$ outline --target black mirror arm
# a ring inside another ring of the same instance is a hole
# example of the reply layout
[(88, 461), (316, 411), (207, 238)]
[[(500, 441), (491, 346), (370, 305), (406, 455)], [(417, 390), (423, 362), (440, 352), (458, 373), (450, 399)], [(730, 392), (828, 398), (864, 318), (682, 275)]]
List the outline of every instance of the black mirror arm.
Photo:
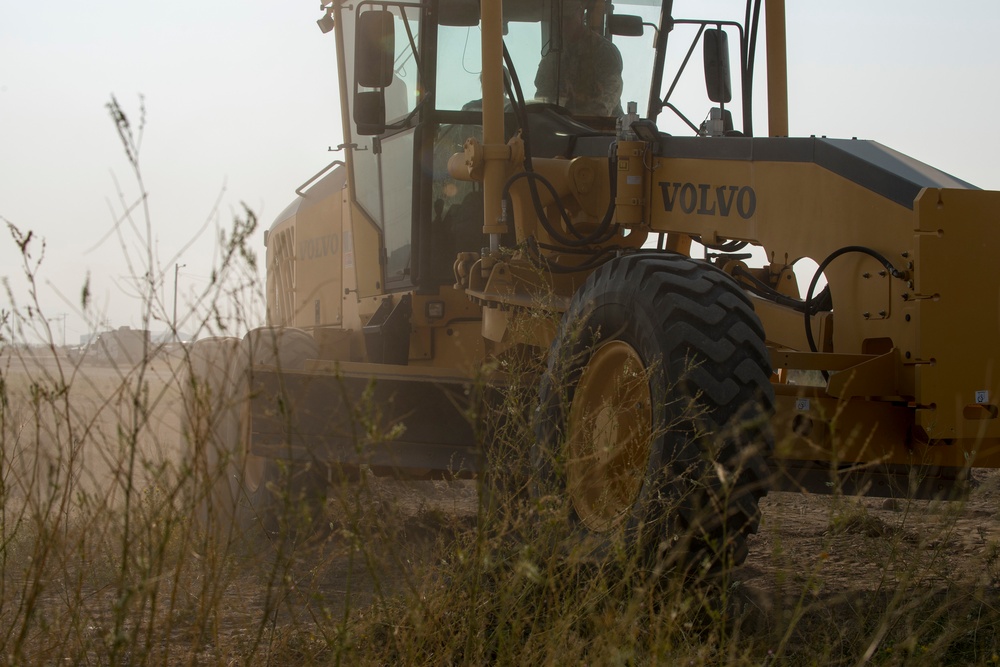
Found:
[(689, 48), (673, 80), (669, 89), (663, 99), (664, 106), (666, 106), (673, 93), (674, 90), (687, 66), (689, 61), (703, 34), (706, 26), (702, 24), (691, 43)]
[(686, 124), (697, 134), (701, 134), (701, 129), (694, 124), (678, 109), (671, 103), (664, 101), (662, 105), (663, 107), (672, 111)]
[(418, 71), (418, 77), (422, 77), (423, 73), (419, 57), (419, 53), (417, 45), (409, 23), (406, 19), (404, 11), (403, 13), (403, 18), (402, 22), (406, 32), (411, 48), (411, 53)]

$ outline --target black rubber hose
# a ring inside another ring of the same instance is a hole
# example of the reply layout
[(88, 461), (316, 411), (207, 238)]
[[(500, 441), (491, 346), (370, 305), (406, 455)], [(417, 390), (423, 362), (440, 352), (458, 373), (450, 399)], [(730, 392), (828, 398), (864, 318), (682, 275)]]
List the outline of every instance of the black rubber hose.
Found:
[(728, 241), (721, 244), (710, 244), (703, 242), (700, 236), (694, 236), (693, 239), (707, 248), (718, 252), (729, 253), (737, 252), (747, 246), (749, 242), (743, 241)]
[[(847, 253), (858, 253), (865, 254), (877, 260), (889, 273), (892, 277), (900, 279), (904, 278), (906, 274), (894, 267), (888, 259), (876, 251), (862, 246), (848, 246), (839, 249), (830, 254), (818, 267), (811, 281), (805, 297), (805, 312), (804, 316), (806, 337), (811, 352), (818, 352), (812, 332), (811, 323), (811, 315), (813, 294), (819, 279), (828, 265), (835, 259)], [(828, 374), (824, 371), (824, 377), (828, 379)]]
[(592, 270), (610, 259), (607, 255), (624, 254), (632, 254), (640, 252), (636, 249), (616, 247), (616, 246), (603, 248), (588, 261), (576, 266), (562, 266), (546, 258), (540, 253), (537, 240), (532, 237), (526, 243), (529, 259), (538, 267), (557, 274), (566, 274)]
[[(793, 309), (803, 313), (807, 312), (805, 301), (794, 298), (779, 292), (759, 279), (741, 266), (737, 266), (733, 272), (749, 280), (752, 284), (746, 287), (755, 294), (767, 300)], [(824, 293), (828, 293), (828, 285), (815, 299), (816, 303), (822, 300)], [(812, 309), (812, 315), (824, 308), (818, 303)]]
[[(503, 49), (503, 56), (511, 81), (511, 86), (516, 97), (513, 101), (521, 128), (525, 151), (525, 173), (529, 173), (529, 189), (536, 214), (546, 231), (559, 243), (567, 246), (578, 247), (585, 245), (605, 243), (617, 233), (619, 227), (610, 225), (614, 214), (614, 202), (616, 194), (616, 182), (613, 161), (609, 154), (608, 165), (611, 192), (606, 213), (597, 229), (589, 235), (585, 236), (578, 231), (566, 211), (559, 203), (559, 198), (553, 185), (533, 170), (528, 118), (524, 94), (511, 57), (505, 43)], [(535, 182), (536, 178), (545, 184), (552, 195), (567, 229), (575, 239), (568, 238), (550, 224), (544, 212)], [(515, 174), (504, 187), (502, 198), (507, 200), (510, 186), (522, 174)]]
[(528, 179), (535, 206), (535, 212), (541, 224), (553, 239), (565, 246), (577, 248), (590, 245), (605, 243), (616, 235), (619, 227), (610, 225), (614, 210), (614, 198), (616, 189), (613, 185), (608, 209), (604, 218), (595, 230), (587, 236), (583, 236), (575, 229), (565, 210), (560, 206), (560, 213), (568, 228), (577, 238), (573, 239), (565, 236), (549, 222), (537, 192), (535, 181), (539, 182), (548, 189), (554, 201), (558, 203), (559, 197), (554, 185), (542, 175), (532, 171), (523, 171), (512, 175), (506, 182), (502, 191), (502, 200), (508, 200), (510, 188), (520, 179)]

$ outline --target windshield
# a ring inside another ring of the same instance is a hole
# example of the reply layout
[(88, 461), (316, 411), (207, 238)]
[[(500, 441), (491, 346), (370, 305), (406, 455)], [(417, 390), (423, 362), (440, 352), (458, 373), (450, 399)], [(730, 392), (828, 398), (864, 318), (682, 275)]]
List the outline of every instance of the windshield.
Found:
[[(651, 105), (650, 92), (656, 59), (655, 49), (662, 9), (659, 0), (629, 0), (611, 3), (594, 0), (531, 1), (509, 0), (505, 2), (504, 43), (514, 65), (514, 76), (526, 101), (556, 104), (579, 117), (619, 117), (630, 102), (635, 102), (641, 116), (655, 116), (660, 129), (671, 134), (688, 135), (701, 132), (714, 104), (708, 100), (704, 75), (703, 41), (706, 29), (725, 32), (732, 75), (732, 99), (721, 103), (732, 115), (733, 129), (743, 128), (749, 122), (739, 101), (743, 92), (740, 71), (745, 59), (747, 35), (739, 24), (746, 20), (747, 4), (740, 0), (716, 3), (706, 8), (704, 1), (686, 0), (673, 1), (673, 20), (659, 88)], [(443, 9), (443, 24), (438, 28), (436, 109), (446, 111), (481, 110), (481, 29), (479, 25), (449, 25)], [(626, 16), (632, 29), (628, 35), (612, 34), (612, 25)]]
[[(618, 117), (628, 101), (636, 101), (643, 110), (648, 100), (654, 41), (653, 30), (636, 37), (611, 36), (607, 28), (607, 18), (602, 9), (606, 4), (584, 0), (564, 0), (560, 3), (543, 0), (539, 2), (505, 2), (504, 43), (514, 65), (513, 77), (519, 84), (526, 101), (557, 104), (577, 116)], [(480, 81), (482, 70), (480, 25), (462, 26), (441, 25), (438, 32), (436, 109), (441, 110), (478, 110), (482, 95)], [(615, 2), (615, 12), (638, 15), (653, 25), (659, 20), (659, 5), (647, 2)]]

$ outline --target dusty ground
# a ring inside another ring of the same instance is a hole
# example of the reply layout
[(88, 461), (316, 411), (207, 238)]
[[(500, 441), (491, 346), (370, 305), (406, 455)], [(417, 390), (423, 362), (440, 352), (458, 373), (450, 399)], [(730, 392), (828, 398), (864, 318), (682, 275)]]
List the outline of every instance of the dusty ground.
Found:
[[(853, 604), (858, 594), (894, 596), (910, 588), (928, 590), (947, 579), (965, 581), (969, 587), (994, 586), (1000, 579), (1000, 514), (997, 507), (1000, 479), (993, 471), (976, 471), (977, 487), (966, 501), (946, 503), (920, 501), (887, 503), (881, 499), (836, 498), (774, 492), (762, 502), (763, 520), (759, 534), (752, 538), (751, 555), (733, 577), (746, 599), (765, 619), (807, 608), (827, 608)], [(314, 620), (317, 610), (334, 618), (369, 603), (375, 596), (408, 586), (408, 577), (397, 565), (419, 560), (434, 542), (474, 520), (475, 488), (468, 484), (423, 483), (406, 485), (372, 482), (374, 504), (369, 517), (392, 514), (400, 521), (384, 523), (390, 541), (402, 546), (373, 560), (348, 547), (356, 527), (333, 516), (334, 532), (326, 537), (325, 547), (304, 554), (287, 573), (290, 593), (281, 599), (278, 618)], [(73, 365), (43, 353), (28, 361), (0, 358), (7, 390), (24, 391), (34, 378), (57, 376), (60, 367), (73, 386), (73, 412), (102, 442), (113, 440), (123, 410), (114, 406), (122, 383), (138, 383), (139, 378), (109, 366)], [(141, 431), (141, 449), (147, 455), (169, 461), (179, 460), (177, 360), (161, 359), (153, 362), (141, 380), (150, 399), (150, 427)], [(267, 589), (258, 578), (265, 567), (236, 576), (228, 590), (223, 625), (235, 632), (259, 620), (258, 607), (266, 603)], [(91, 491), (114, 486), (121, 463), (113, 451), (81, 452), (85, 461), (79, 481)], [(42, 444), (54, 445), (55, 433), (41, 437)], [(321, 592), (324, 603), (316, 605), (314, 592)]]
[[(177, 359), (157, 359), (140, 369), (122, 368), (113, 365), (75, 362), (44, 349), (0, 354), (0, 378), (4, 380), (3, 391), (9, 402), (9, 426), (14, 437), (5, 441), (5, 457), (26, 465), (46, 462), (68, 464), (71, 456), (75, 472), (74, 481), (87, 493), (104, 491), (116, 480), (121, 461), (123, 440), (134, 428), (141, 457), (151, 461), (175, 462), (182, 456), (178, 428), (180, 370)], [(33, 451), (17, 450), (36, 442), (42, 456), (35, 457)], [(148, 406), (148, 418), (142, 419), (135, 399)], [(67, 392), (61, 393), (62, 386), (70, 387)]]
[(802, 577), (815, 576), (822, 579), (827, 592), (837, 592), (871, 584), (886, 576), (892, 579), (897, 575), (879, 568), (892, 558), (905, 563), (923, 561), (924, 567), (960, 574), (971, 582), (983, 577), (1000, 574), (987, 571), (993, 566), (1000, 537), (997, 501), (997, 484), (1000, 479), (995, 471), (975, 471), (980, 483), (967, 500), (952, 502), (885, 500), (878, 498), (834, 498), (790, 493), (771, 493), (762, 503), (764, 521), (759, 534), (753, 538), (751, 553), (741, 578), (748, 585), (768, 586), (767, 576), (781, 570), (796, 572)]

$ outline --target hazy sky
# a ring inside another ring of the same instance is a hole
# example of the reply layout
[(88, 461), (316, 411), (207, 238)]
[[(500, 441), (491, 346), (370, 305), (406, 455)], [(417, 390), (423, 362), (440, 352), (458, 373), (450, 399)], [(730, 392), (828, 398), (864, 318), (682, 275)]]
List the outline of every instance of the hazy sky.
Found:
[[(80, 288), (90, 271), (95, 308), (115, 325), (139, 325), (138, 304), (128, 296), (126, 264), (116, 235), (93, 248), (112, 228), (115, 215), (121, 212), (115, 179), (130, 202), (138, 193), (105, 105), (113, 93), (134, 122), (138, 120), (139, 95), (144, 96), (147, 122), (141, 157), (166, 305), (173, 299), (173, 257), (196, 236), (220, 200), (214, 223), (180, 258), (180, 309), (209, 279), (218, 226), (228, 227), (242, 200), (256, 211), (265, 229), (294, 198), (294, 189), (336, 156), (326, 151), (341, 142), (333, 38), (317, 30), (318, 0), (202, 0), (93, 0), (84, 3), (6, 2), (0, 3), (0, 216), (48, 241), (39, 296), (50, 318), (66, 313), (66, 340), (75, 341), (89, 326), (78, 313)], [(843, 0), (837, 3), (787, 0), (791, 133), (874, 139), (982, 187), (1000, 189), (1000, 129), (998, 96), (1000, 3), (990, 0), (955, 0), (945, 5), (918, 0)], [(9, 276), (21, 302), (27, 297), (18, 275), (16, 246), (0, 229), (0, 276)], [(122, 230), (136, 259), (136, 234)], [(262, 232), (253, 242), (263, 258)], [(4, 293), (0, 308), (11, 307)], [(758, 123), (767, 115), (759, 108)]]

